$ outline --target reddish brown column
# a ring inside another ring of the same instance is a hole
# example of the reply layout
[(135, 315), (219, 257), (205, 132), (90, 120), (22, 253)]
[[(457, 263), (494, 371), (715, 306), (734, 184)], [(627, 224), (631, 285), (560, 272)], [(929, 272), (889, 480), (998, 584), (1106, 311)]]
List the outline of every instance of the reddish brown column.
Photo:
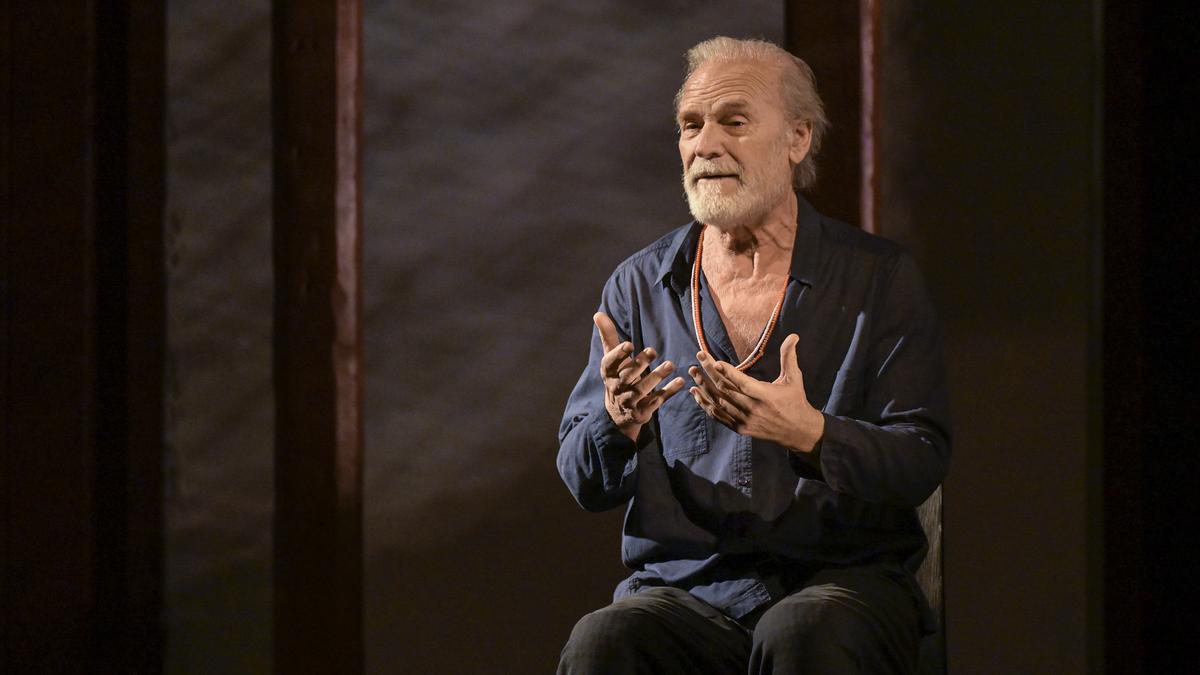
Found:
[(818, 163), (818, 180), (810, 196), (818, 210), (871, 232), (877, 232), (879, 193), (878, 169), (879, 163), (878, 49), (880, 25), (879, 0), (865, 0), (842, 2), (805, 2), (789, 0), (785, 3), (786, 46), (793, 53), (802, 58), (813, 68), (832, 128), (824, 140)]
[[(885, 234), (894, 238), (904, 232), (884, 232), (880, 221), (883, 118), (880, 53), (882, 29), (882, 0), (859, 0), (855, 2), (804, 2), (788, 0), (786, 6), (786, 46), (812, 66), (832, 126), (818, 157), (818, 182), (810, 197), (819, 210), (875, 234)], [(918, 511), (929, 540), (929, 550), (916, 576), (936, 614), (943, 614), (942, 495), (940, 487)], [(945, 673), (944, 631), (922, 641), (919, 673)]]
[(353, 673), (362, 671), (362, 486), (360, 276), (360, 134), (361, 6), (357, 0), (278, 0), (273, 7), (273, 58), (275, 337), (276, 434), (274, 560), (274, 648), (276, 672)]

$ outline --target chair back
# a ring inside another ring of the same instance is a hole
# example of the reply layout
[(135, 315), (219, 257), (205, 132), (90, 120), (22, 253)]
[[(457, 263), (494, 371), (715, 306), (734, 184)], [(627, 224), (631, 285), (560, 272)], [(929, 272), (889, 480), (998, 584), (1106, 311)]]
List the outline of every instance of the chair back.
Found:
[(925, 594), (938, 621), (938, 628), (936, 632), (923, 638), (920, 648), (920, 657), (918, 671), (920, 675), (942, 674), (946, 672), (943, 588), (942, 489), (940, 485), (935, 491), (917, 510), (919, 519), (928, 541), (928, 552), (916, 575), (918, 583)]

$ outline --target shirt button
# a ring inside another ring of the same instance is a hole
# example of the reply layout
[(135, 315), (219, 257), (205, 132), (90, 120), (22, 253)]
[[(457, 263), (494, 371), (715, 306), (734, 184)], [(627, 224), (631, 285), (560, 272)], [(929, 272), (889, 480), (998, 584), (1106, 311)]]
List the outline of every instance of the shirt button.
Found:
[(736, 482), (738, 486), (745, 487), (750, 484), (750, 480), (745, 477), (739, 477)]

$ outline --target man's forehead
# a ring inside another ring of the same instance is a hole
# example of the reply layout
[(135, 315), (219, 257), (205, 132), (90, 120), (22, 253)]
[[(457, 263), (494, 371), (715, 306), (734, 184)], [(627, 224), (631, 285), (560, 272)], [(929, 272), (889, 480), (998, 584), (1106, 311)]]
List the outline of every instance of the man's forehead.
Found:
[(763, 103), (769, 104), (777, 102), (778, 74), (771, 64), (756, 60), (713, 60), (702, 65), (689, 76), (682, 89), (680, 103), (680, 112), (698, 107), (744, 108)]

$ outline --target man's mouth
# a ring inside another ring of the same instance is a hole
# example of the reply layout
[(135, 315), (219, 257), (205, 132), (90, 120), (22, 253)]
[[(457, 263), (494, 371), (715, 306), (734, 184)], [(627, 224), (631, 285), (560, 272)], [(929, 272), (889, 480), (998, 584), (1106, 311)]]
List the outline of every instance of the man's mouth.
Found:
[(700, 181), (709, 180), (716, 180), (728, 178), (737, 180), (739, 175), (731, 173), (713, 173), (711, 174), (701, 174), (696, 177), (694, 181), (697, 185)]

